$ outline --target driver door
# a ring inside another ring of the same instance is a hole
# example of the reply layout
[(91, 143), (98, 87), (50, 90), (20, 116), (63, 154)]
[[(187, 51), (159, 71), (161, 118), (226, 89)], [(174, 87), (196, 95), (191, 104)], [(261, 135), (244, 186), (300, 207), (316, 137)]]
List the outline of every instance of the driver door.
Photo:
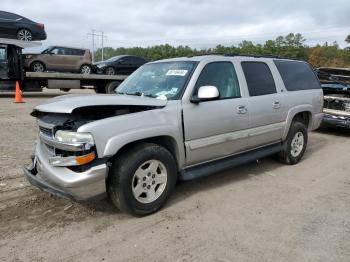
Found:
[(194, 103), (185, 104), (183, 108), (185, 137), (185, 142), (187, 161), (187, 166), (231, 155), (241, 151), (247, 148), (248, 141), (249, 113), (247, 109), (248, 102), (246, 98), (242, 98), (239, 84), (233, 64), (226, 61), (224, 62), (213, 62), (206, 65), (197, 80), (195, 87), (195, 95), (199, 87), (208, 85), (217, 87), (220, 95), (216, 100)]

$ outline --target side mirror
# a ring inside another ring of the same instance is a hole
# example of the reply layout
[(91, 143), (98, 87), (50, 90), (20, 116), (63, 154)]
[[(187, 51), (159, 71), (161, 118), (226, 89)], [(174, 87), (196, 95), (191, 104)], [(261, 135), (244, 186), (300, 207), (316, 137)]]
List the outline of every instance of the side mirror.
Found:
[(190, 102), (197, 103), (204, 101), (208, 101), (217, 99), (220, 95), (218, 90), (217, 87), (213, 86), (202, 86), (198, 89), (198, 93), (197, 96), (193, 97)]

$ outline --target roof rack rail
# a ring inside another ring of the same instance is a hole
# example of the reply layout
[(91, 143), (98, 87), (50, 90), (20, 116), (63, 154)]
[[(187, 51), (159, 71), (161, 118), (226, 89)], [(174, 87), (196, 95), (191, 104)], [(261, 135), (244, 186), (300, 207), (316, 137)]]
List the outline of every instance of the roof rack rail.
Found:
[(188, 56), (187, 57), (201, 56), (214, 55), (218, 55), (230, 57), (244, 57), (263, 58), (270, 58), (281, 59), (285, 59), (301, 61), (305, 61), (305, 60), (301, 58), (297, 58), (285, 57), (269, 54), (263, 55), (250, 55), (235, 53), (229, 53), (211, 52), (206, 52), (208, 53), (204, 53)]

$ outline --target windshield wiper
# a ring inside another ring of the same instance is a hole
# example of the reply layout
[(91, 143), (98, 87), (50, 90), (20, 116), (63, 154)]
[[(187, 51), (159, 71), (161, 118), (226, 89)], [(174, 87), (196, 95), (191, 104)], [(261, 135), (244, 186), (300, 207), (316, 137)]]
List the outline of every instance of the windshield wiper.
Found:
[(117, 92), (119, 91), (115, 92), (118, 94), (127, 95), (139, 96), (143, 96), (148, 97), (155, 98), (158, 97), (152, 94), (147, 94), (140, 92), (129, 93), (125, 92)]

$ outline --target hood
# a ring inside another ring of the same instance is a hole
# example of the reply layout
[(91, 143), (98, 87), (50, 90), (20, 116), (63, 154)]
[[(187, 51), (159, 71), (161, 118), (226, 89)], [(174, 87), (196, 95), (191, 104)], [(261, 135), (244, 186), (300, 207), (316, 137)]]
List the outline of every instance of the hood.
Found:
[(92, 64), (95, 66), (103, 64), (110, 64), (113, 62), (109, 61), (99, 61), (101, 62), (96, 62)]
[(109, 95), (68, 95), (60, 96), (51, 99), (42, 104), (39, 105), (34, 108), (34, 112), (37, 111), (49, 113), (60, 113), (71, 114), (75, 109), (87, 107), (100, 106), (137, 106), (160, 107), (164, 107), (167, 103), (167, 101), (153, 98), (136, 96), (122, 95)]

